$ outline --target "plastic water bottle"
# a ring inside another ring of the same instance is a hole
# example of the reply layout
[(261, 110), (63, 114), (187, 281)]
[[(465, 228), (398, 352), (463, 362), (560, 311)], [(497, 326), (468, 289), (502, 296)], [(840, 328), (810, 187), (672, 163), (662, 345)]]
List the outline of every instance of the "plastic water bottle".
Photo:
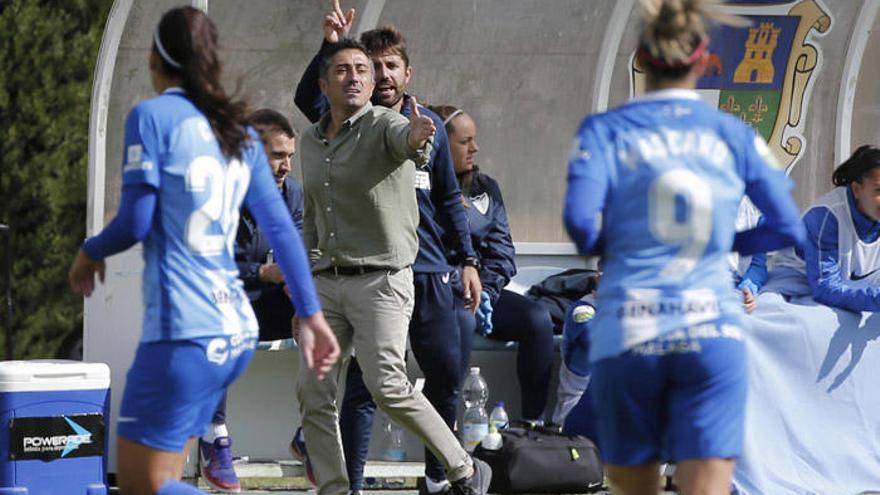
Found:
[(467, 409), (462, 423), (464, 449), (470, 454), (489, 432), (489, 420), (484, 408), (478, 404)]
[(464, 382), (462, 389), (462, 398), (466, 410), (477, 404), (484, 408), (488, 400), (488, 387), (486, 382), (480, 374), (480, 367), (471, 367), (469, 373)]
[(483, 449), (495, 451), (501, 449), (503, 442), (503, 438), (496, 428), (495, 424), (490, 421), (489, 428), (489, 433), (485, 436), (481, 442)]
[(497, 432), (508, 427), (509, 425), (509, 418), (504, 406), (504, 401), (498, 401), (490, 414), (489, 419), (490, 427), (494, 425)]
[[(402, 462), (406, 460), (406, 451), (404, 441), (404, 433), (401, 427), (396, 424), (388, 417), (383, 414), (383, 433), (381, 453), (380, 458), (385, 461)], [(406, 480), (402, 477), (396, 476), (388, 476), (381, 480), (379, 489), (401, 489), (405, 487)]]
[(406, 451), (404, 443), (404, 434), (402, 428), (395, 423), (390, 418), (384, 417), (382, 449), (381, 452), (381, 459), (387, 461), (401, 462), (406, 460)]
[(479, 367), (472, 367), (462, 389), (462, 395), (465, 407), (465, 411), (462, 423), (462, 438), (464, 447), (467, 452), (472, 452), (476, 447), (489, 432), (489, 419), (485, 409), (488, 398), (488, 387), (485, 381), (481, 376)]

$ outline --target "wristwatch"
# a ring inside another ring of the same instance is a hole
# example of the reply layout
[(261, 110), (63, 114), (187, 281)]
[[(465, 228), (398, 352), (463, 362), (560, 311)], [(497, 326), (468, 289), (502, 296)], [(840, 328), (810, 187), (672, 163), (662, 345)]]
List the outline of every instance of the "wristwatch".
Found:
[(463, 265), (464, 266), (469, 266), (474, 268), (479, 271), (481, 267), (480, 260), (476, 257), (469, 256), (469, 257), (464, 258)]

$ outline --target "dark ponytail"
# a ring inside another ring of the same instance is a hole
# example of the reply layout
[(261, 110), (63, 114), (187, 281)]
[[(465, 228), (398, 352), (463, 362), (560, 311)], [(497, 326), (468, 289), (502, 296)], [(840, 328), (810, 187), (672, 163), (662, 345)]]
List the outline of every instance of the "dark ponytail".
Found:
[(864, 176), (873, 169), (880, 167), (880, 149), (871, 145), (862, 145), (853, 154), (849, 159), (835, 169), (832, 177), (832, 181), (835, 186), (842, 186), (847, 185), (853, 182), (861, 182)]
[(160, 56), (163, 72), (170, 76), (180, 78), (188, 97), (206, 117), (226, 156), (240, 157), (248, 138), (244, 125), (248, 109), (244, 101), (235, 101), (227, 95), (220, 81), (222, 65), (218, 57), (218, 35), (217, 28), (207, 15), (200, 10), (192, 7), (181, 7), (170, 10), (162, 16), (155, 35), (153, 48)]

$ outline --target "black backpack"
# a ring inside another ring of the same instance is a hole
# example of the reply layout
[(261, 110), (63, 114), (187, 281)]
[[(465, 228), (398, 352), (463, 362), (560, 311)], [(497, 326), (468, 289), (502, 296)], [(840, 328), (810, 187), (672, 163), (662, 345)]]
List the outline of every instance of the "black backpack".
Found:
[(545, 427), (527, 428), (511, 427), (500, 431), (503, 441), (500, 450), (487, 450), (478, 444), (473, 455), (489, 464), (493, 473), (489, 491), (497, 493), (587, 493), (598, 491), (603, 486), (603, 469), (597, 447), (587, 437), (564, 435), (557, 428)]

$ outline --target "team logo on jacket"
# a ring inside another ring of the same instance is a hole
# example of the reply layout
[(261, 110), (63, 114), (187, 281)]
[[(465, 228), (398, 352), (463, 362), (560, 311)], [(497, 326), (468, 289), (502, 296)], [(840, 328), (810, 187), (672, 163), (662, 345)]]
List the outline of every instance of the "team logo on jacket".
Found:
[(483, 193), (476, 196), (472, 196), (470, 199), (471, 204), (483, 215), (486, 215), (489, 209), (490, 199), (487, 193)]
[[(833, 21), (819, 0), (729, 0), (725, 6), (725, 12), (744, 16), (752, 22), (750, 27), (719, 26), (710, 31), (709, 63), (704, 76), (698, 81), (697, 90), (703, 100), (713, 106), (737, 116), (753, 128), (768, 143), (773, 159), (768, 160), (789, 172), (801, 156), (805, 148), (802, 130), (815, 71), (821, 68), (822, 54), (816, 38), (829, 33)], [(631, 59), (631, 89), (634, 94), (644, 93), (644, 74), (634, 55)]]

